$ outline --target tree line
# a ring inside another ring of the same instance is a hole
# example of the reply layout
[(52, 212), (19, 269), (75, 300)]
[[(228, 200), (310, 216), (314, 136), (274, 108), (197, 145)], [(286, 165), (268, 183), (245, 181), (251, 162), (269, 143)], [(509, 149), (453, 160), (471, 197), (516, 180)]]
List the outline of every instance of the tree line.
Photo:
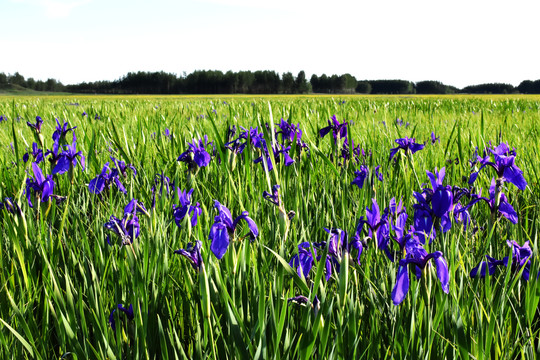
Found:
[(344, 94), (451, 94), (463, 93), (484, 94), (540, 94), (540, 81), (523, 80), (517, 88), (510, 84), (498, 83), (490, 83), (468, 86), (461, 89), (435, 81), (425, 81), (413, 82), (405, 80), (358, 80), (350, 74), (337, 75), (313, 74), (308, 82), (305, 72), (301, 70), (295, 77), (290, 71), (282, 74), (270, 70), (256, 71), (223, 72), (218, 70), (198, 70), (188, 74), (179, 75), (163, 72), (130, 72), (117, 80), (109, 81), (84, 82), (77, 84), (65, 85), (54, 79), (44, 81), (31, 78), (25, 79), (20, 73), (6, 74), (0, 71), (0, 90), (7, 86), (25, 88), (38, 91), (64, 92), (98, 94), (304, 94), (311, 93)]

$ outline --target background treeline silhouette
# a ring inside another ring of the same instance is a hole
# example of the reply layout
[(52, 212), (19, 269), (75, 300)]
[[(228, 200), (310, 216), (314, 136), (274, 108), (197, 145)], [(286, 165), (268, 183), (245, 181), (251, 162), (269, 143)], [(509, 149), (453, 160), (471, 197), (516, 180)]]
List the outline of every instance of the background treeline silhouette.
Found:
[(54, 79), (43, 80), (25, 79), (20, 73), (6, 74), (0, 71), (0, 89), (27, 89), (39, 91), (99, 94), (297, 94), (316, 93), (339, 94), (449, 94), (463, 93), (484, 94), (540, 94), (540, 81), (523, 80), (517, 88), (510, 84), (498, 83), (491, 83), (467, 86), (461, 89), (435, 81), (424, 81), (414, 82), (403, 80), (358, 80), (350, 74), (336, 75), (312, 75), (308, 82), (304, 71), (300, 71), (295, 77), (290, 71), (281, 75), (273, 70), (255, 71), (224, 72), (217, 70), (199, 70), (180, 76), (171, 73), (161, 72), (130, 72), (118, 80), (108, 81), (85, 82), (66, 86)]

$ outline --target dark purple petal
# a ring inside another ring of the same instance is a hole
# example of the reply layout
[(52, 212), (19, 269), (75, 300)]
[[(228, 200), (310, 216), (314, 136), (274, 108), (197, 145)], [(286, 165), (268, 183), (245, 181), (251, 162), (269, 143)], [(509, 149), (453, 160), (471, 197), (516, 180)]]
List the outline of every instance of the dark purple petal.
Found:
[(405, 298), (408, 292), (410, 284), (409, 279), (408, 270), (406, 265), (402, 265), (400, 264), (396, 278), (396, 283), (392, 291), (391, 295), (394, 305), (399, 305)]
[(209, 236), (209, 239), (212, 240), (211, 245), (211, 250), (218, 259), (221, 259), (227, 251), (229, 244), (229, 236), (227, 227), (221, 223), (215, 223), (211, 228)]

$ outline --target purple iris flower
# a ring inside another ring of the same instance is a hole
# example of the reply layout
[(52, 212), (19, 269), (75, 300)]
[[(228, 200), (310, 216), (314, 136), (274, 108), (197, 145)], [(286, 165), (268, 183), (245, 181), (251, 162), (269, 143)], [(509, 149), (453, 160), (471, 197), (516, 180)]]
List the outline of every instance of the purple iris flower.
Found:
[[(119, 310), (126, 315), (126, 316), (130, 321), (134, 319), (134, 313), (132, 304), (131, 303), (127, 309), (121, 304), (117, 305), (118, 310)], [(113, 331), (116, 331), (116, 325), (114, 317), (114, 313), (117, 309), (116, 308), (111, 311), (109, 318), (109, 323)]]
[(375, 177), (381, 182), (385, 181), (384, 180), (383, 173), (379, 171), (381, 166), (379, 165), (375, 167)]
[(275, 205), (279, 207), (280, 205), (279, 190), (280, 186), (278, 185), (274, 185), (272, 188), (272, 194), (266, 191), (263, 191), (263, 198), (267, 200)]
[(190, 264), (195, 270), (200, 271), (203, 264), (201, 253), (201, 249), (202, 245), (201, 241), (197, 241), (194, 243), (188, 243), (186, 249), (175, 250), (174, 253), (181, 255), (187, 258), (190, 262)]
[(314, 262), (314, 256), (316, 256), (316, 249), (311, 247), (311, 244), (308, 242), (303, 242), (298, 245), (298, 254), (292, 257), (289, 264), (292, 268), (296, 268), (298, 276), (308, 278)]
[(62, 174), (75, 167), (78, 161), (79, 161), (83, 170), (85, 169), (85, 158), (81, 151), (77, 151), (76, 146), (76, 135), (73, 131), (73, 139), (71, 145), (66, 145), (66, 149), (60, 154), (56, 165), (53, 169), (52, 174)]
[(115, 167), (112, 171), (109, 166), (109, 161), (104, 166), (100, 174), (98, 174), (95, 178), (91, 180), (88, 186), (90, 192), (95, 194), (99, 194), (105, 190), (110, 188), (111, 184), (114, 184), (119, 190), (125, 194), (127, 194), (127, 191), (121, 182), (120, 182), (118, 170)]
[(206, 148), (214, 144), (208, 141), (207, 135), (204, 135), (204, 143), (202, 138), (198, 140), (193, 139), (193, 143), (188, 143), (189, 149), (183, 153), (178, 157), (177, 161), (186, 162), (191, 168), (195, 166), (200, 167), (204, 167), (208, 166), (211, 160), (211, 155), (207, 152)]
[(38, 164), (44, 160), (44, 156), (43, 151), (42, 149), (38, 148), (38, 144), (35, 142), (33, 142), (32, 147), (32, 151), (28, 152), (23, 155), (23, 161), (26, 163), (29, 159), (29, 155), (31, 154), (37, 164)]
[[(135, 239), (140, 235), (140, 228), (139, 219), (137, 216), (138, 213), (143, 213), (148, 215), (148, 212), (142, 203), (135, 199), (133, 199), (125, 206), (124, 213), (122, 220), (112, 215), (110, 217), (109, 222), (105, 223), (104, 227), (120, 237), (122, 246), (132, 244)], [(110, 236), (107, 234), (107, 241), (110, 245)]]
[(389, 161), (394, 157), (397, 152), (401, 149), (405, 152), (406, 155), (413, 154), (418, 151), (423, 149), (425, 145), (416, 143), (416, 142), (415, 138), (410, 138), (406, 137), (404, 138), (396, 139), (395, 141), (398, 145), (397, 147), (393, 148), (390, 150), (390, 154)]
[(420, 279), (422, 270), (423, 270), (432, 258), (435, 263), (437, 276), (445, 293), (449, 293), (449, 276), (448, 265), (443, 256), (443, 252), (438, 251), (428, 254), (419, 241), (413, 237), (406, 243), (406, 251), (407, 255), (405, 259), (400, 260), (396, 279), (396, 283), (392, 292), (392, 299), (395, 306), (399, 305), (405, 298), (408, 292), (410, 284), (409, 275), (409, 266), (413, 266), (418, 280)]
[(77, 128), (76, 126), (71, 128), (68, 128), (69, 125), (66, 121), (62, 126), (57, 118), (56, 117), (57, 126), (56, 124), (56, 129), (52, 136), (52, 139), (56, 141), (61, 139), (65, 137), (65, 136), (68, 132)]
[(296, 126), (281, 118), (281, 122), (277, 125), (280, 129), (280, 131), (276, 132), (276, 135), (281, 134), (282, 136), (282, 142), (285, 142), (286, 140), (290, 143), (294, 141), (294, 140), (296, 136), (296, 141), (299, 142), (302, 136), (302, 132), (300, 129), (299, 122)]
[(347, 137), (347, 123), (345, 122), (341, 123), (337, 120), (336, 115), (333, 115), (331, 119), (328, 122), (329, 126), (320, 129), (319, 134), (322, 139), (331, 131), (332, 131), (335, 143), (337, 143), (338, 139)]
[(196, 226), (198, 217), (202, 214), (202, 210), (198, 201), (195, 206), (192, 205), (191, 198), (194, 189), (191, 189), (187, 194), (185, 190), (181, 191), (179, 187), (177, 189), (177, 193), (180, 205), (173, 204), (173, 215), (177, 226), (181, 227), (182, 220), (188, 215), (191, 214), (191, 226), (194, 227)]
[(476, 162), (481, 164), (480, 170), (472, 173), (469, 180), (469, 184), (474, 183), (477, 178), (480, 171), (487, 166), (493, 167), (497, 174), (498, 180), (509, 182), (515, 185), (519, 190), (525, 190), (527, 184), (522, 171), (515, 163), (515, 150), (511, 151), (506, 143), (501, 143), (498, 147), (489, 150), (494, 157), (494, 161), (490, 161), (491, 159), (489, 155), (485, 156), (483, 158), (477, 155), (477, 160), (472, 162), (473, 166)]
[(112, 169), (115, 170), (117, 174), (121, 174), (123, 177), (127, 177), (127, 169), (131, 169), (134, 175), (136, 176), (137, 172), (135, 168), (132, 164), (126, 164), (124, 161), (116, 159), (115, 158), (111, 156), (110, 158), (115, 165), (117, 167)]
[(343, 143), (343, 146), (341, 150), (341, 156), (345, 161), (348, 160), (353, 160), (358, 163), (360, 160), (360, 156), (361, 156), (365, 157), (365, 153), (363, 149), (362, 150), (359, 144), (355, 147), (354, 142), (351, 138), (351, 144), (349, 144), (349, 139), (350, 138), (346, 137)]
[(440, 137), (436, 137), (435, 133), (433, 131), (431, 134), (431, 143), (433, 146), (436, 142), (440, 143)]
[(209, 238), (211, 241), (211, 250), (218, 259), (222, 258), (227, 250), (230, 242), (230, 237), (234, 235), (236, 228), (240, 220), (244, 220), (247, 224), (249, 228), (249, 236), (252, 241), (258, 236), (259, 231), (254, 221), (249, 217), (249, 213), (246, 210), (233, 220), (229, 209), (215, 200), (215, 208), (219, 211), (214, 220), (215, 221), (210, 230)]
[[(512, 262), (510, 263), (511, 269), (515, 272), (521, 271), (523, 268), (522, 277), (524, 280), (528, 281), (530, 277), (530, 270), (532, 254), (532, 250), (527, 240), (522, 247), (514, 240), (507, 240), (507, 244), (512, 250)], [(479, 275), (482, 279), (489, 273), (490, 276), (494, 274), (498, 266), (502, 266), (507, 267), (509, 262), (509, 258), (505, 257), (501, 260), (497, 260), (487, 255), (486, 256), (487, 261), (483, 261), (470, 271), (470, 276), (473, 278)]]
[(278, 144), (273, 148), (274, 152), (275, 162), (278, 163), (280, 162), (280, 153), (283, 157), (283, 161), (285, 166), (290, 166), (296, 161), (289, 156), (289, 152), (291, 148), (291, 146), (284, 146), (280, 144)]
[(475, 195), (471, 195), (472, 199), (470, 203), (459, 211), (463, 212), (469, 209), (475, 204), (483, 200), (489, 207), (492, 214), (498, 212), (507, 219), (514, 224), (518, 224), (518, 216), (516, 212), (512, 206), (508, 201), (506, 196), (503, 192), (499, 192), (499, 203), (497, 207), (496, 200), (496, 194), (495, 190), (496, 186), (496, 181), (493, 177), (489, 191), (489, 198), (483, 197), (482, 198), (481, 194)]
[(361, 189), (363, 188), (364, 182), (367, 177), (368, 177), (369, 173), (369, 169), (365, 165), (361, 165), (359, 170), (358, 170), (354, 172), (355, 175), (355, 179), (351, 182), (351, 185), (356, 185)]
[(27, 125), (35, 130), (36, 133), (39, 134), (41, 133), (41, 130), (43, 122), (42, 118), (40, 116), (36, 116), (36, 123), (27, 122)]
[(292, 303), (297, 305), (306, 307), (307, 306), (311, 306), (314, 312), (314, 315), (317, 316), (317, 314), (320, 309), (320, 301), (316, 294), (312, 302), (310, 302), (308, 298), (302, 295), (297, 295), (299, 296), (292, 297), (287, 299), (288, 304)]
[(8, 120), (6, 115), (0, 115), (0, 122), (3, 122)]
[(54, 167), (60, 158), (61, 154), (59, 151), (60, 146), (59, 145), (59, 139), (55, 140), (54, 141), (52, 150), (48, 149), (45, 153), (45, 156), (49, 156), (48, 160)]
[(52, 175), (44, 176), (41, 170), (37, 164), (34, 161), (32, 164), (32, 169), (34, 174), (34, 178), (31, 177), (26, 180), (26, 191), (28, 202), (30, 207), (33, 207), (31, 200), (31, 194), (30, 189), (34, 190), (34, 192), (41, 202), (46, 202), (53, 193), (55, 184)]
[(389, 228), (388, 214), (386, 211), (381, 214), (379, 207), (375, 198), (372, 198), (372, 209), (366, 208), (366, 220), (361, 217), (356, 231), (360, 232), (364, 225), (368, 225), (368, 237), (375, 241), (377, 248), (385, 252), (388, 258), (393, 262), (393, 257), (390, 251), (389, 246), (390, 239)]
[(4, 209), (8, 212), (12, 214), (21, 214), (21, 209), (18, 203), (12, 199), (8, 197), (4, 198), (4, 202), (0, 202), (0, 212)]
[(436, 232), (438, 227), (443, 233), (449, 231), (452, 225), (450, 217), (450, 213), (453, 207), (453, 192), (450, 186), (444, 186), (443, 182), (445, 175), (445, 167), (439, 171), (435, 170), (435, 174), (426, 171), (431, 183), (432, 188), (425, 188), (422, 193), (414, 192), (414, 196), (419, 203), (413, 205), (415, 210), (414, 217), (414, 225), (417, 232), (421, 234), (421, 240), (425, 243), (427, 236), (432, 241), (436, 236)]

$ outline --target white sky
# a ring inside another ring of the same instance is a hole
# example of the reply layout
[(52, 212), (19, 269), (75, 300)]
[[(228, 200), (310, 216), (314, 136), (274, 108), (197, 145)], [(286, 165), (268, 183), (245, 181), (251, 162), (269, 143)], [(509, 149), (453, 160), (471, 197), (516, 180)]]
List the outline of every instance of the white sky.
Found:
[(88, 0), (0, 0), (0, 72), (13, 73), (17, 71), (27, 78), (41, 79), (54, 78), (65, 84), (117, 79), (131, 71), (164, 71), (179, 74), (200, 70), (274, 70), (281, 74), (288, 71), (296, 75), (302, 69), (309, 78), (312, 74), (352, 74), (358, 79), (401, 79), (413, 81), (436, 80), (459, 87), (489, 82), (504, 82), (517, 86), (524, 79), (540, 80), (540, 27), (538, 23), (540, 0), (455, 0), (451, 1), (425, 0), (333, 0), (329, 1), (309, 0)]

